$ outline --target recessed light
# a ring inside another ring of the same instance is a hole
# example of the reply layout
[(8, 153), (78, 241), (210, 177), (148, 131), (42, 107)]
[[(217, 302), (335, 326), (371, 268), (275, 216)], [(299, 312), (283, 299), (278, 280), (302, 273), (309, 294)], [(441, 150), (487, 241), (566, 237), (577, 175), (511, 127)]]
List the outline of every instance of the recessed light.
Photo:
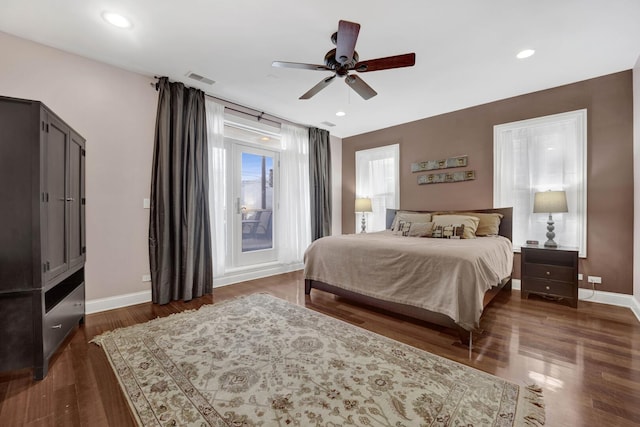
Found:
[(126, 29), (132, 28), (132, 24), (130, 20), (123, 16), (119, 14), (112, 12), (104, 11), (102, 14), (102, 18), (107, 22), (119, 28)]
[(336, 111), (336, 116), (341, 117), (345, 116), (347, 114), (343, 111), (338, 111), (337, 113)]
[(264, 136), (260, 138), (260, 140), (264, 141), (268, 141), (271, 139), (268, 137)]
[(535, 53), (535, 50), (531, 49), (526, 49), (521, 51), (515, 56), (519, 59), (522, 59), (527, 58), (531, 56)]

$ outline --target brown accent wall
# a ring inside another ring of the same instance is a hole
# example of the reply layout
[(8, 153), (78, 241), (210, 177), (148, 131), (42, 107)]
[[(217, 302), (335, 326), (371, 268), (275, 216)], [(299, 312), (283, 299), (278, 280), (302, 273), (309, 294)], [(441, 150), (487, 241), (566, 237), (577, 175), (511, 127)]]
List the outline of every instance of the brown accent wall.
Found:
[[(580, 261), (580, 271), (586, 279), (581, 286), (588, 287), (587, 275), (602, 276), (602, 285), (598, 285), (598, 290), (628, 294), (633, 294), (633, 103), (632, 72), (629, 70), (576, 83), (473, 107), (343, 139), (342, 188), (342, 220), (343, 232), (353, 232), (355, 225), (353, 208), (355, 197), (355, 151), (396, 143), (400, 143), (400, 200), (402, 209), (420, 209), (429, 210), (486, 208), (493, 206), (493, 125), (586, 108), (588, 125), (588, 189), (587, 258)], [(417, 174), (409, 172), (412, 162), (451, 157), (465, 154), (469, 156), (468, 169), (476, 170), (476, 180), (446, 184), (417, 185)], [(515, 254), (514, 277), (519, 278), (519, 254)]]

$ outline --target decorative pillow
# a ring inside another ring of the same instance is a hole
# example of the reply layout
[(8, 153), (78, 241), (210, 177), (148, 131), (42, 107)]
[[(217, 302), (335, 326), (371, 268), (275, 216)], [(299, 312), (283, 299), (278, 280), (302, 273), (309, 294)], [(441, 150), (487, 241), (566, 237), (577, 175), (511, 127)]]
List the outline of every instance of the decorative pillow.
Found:
[(432, 222), (428, 222), (424, 223), (412, 223), (409, 230), (408, 236), (413, 237), (431, 237), (434, 223)]
[(395, 216), (392, 225), (391, 230), (397, 231), (398, 221), (402, 220), (411, 222), (426, 223), (431, 221), (432, 217), (430, 213), (422, 213), (407, 211), (398, 211)]
[(464, 232), (462, 235), (462, 239), (472, 239), (476, 237), (475, 233), (479, 223), (479, 218), (474, 216), (453, 214), (449, 215), (434, 215), (433, 218), (435, 225), (434, 229), (438, 226), (460, 225), (464, 225)]
[(462, 239), (465, 228), (465, 226), (461, 224), (452, 224), (448, 225), (435, 225), (433, 229), (431, 237), (435, 238), (456, 239)]
[(491, 213), (469, 212), (465, 212), (461, 215), (466, 215), (473, 216), (479, 218), (479, 223), (476, 232), (475, 231), (476, 236), (480, 236), (499, 235), (499, 228), (503, 215), (499, 213)]
[(412, 223), (407, 221), (401, 220), (399, 220), (396, 227), (398, 229), (394, 230), (394, 235), (408, 236), (412, 225)]

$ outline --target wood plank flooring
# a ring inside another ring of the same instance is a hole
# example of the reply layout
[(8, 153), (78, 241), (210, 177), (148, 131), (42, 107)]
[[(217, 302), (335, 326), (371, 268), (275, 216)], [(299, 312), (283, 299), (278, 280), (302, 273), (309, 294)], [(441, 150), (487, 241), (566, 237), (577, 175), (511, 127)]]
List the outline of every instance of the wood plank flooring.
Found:
[(309, 297), (305, 297), (302, 272), (295, 272), (214, 289), (213, 295), (186, 303), (176, 302), (161, 306), (148, 303), (86, 316), (86, 321), (65, 343), (52, 359), (48, 376), (42, 381), (33, 381), (31, 369), (0, 374), (0, 426), (133, 426), (134, 422), (123, 394), (102, 350), (89, 342), (94, 336), (105, 331), (146, 321), (153, 318), (256, 292), (265, 292), (408, 344), (493, 374), (520, 384), (535, 382), (542, 386), (546, 405), (547, 426), (640, 426), (640, 324), (629, 309), (580, 301), (577, 310), (557, 302), (532, 297), (522, 301), (519, 292), (501, 293), (482, 317), (483, 334), (474, 336), (474, 348), (471, 359), (453, 331), (365, 307), (314, 289)]

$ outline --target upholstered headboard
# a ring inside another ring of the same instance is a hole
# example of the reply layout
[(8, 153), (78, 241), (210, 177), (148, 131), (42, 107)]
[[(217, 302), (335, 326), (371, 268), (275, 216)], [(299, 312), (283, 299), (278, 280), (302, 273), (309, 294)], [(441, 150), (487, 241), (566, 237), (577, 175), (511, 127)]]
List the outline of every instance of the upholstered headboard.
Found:
[[(499, 213), (503, 215), (499, 228), (499, 235), (500, 235), (512, 240), (512, 220), (513, 210), (512, 206), (507, 208), (477, 209), (469, 209), (454, 211), (446, 211), (447, 213), (466, 212), (491, 213)], [(398, 209), (386, 209), (386, 228), (390, 229), (394, 218)], [(414, 212), (422, 212), (426, 213), (437, 212), (435, 211), (411, 211)], [(440, 213), (444, 211), (436, 211)]]

